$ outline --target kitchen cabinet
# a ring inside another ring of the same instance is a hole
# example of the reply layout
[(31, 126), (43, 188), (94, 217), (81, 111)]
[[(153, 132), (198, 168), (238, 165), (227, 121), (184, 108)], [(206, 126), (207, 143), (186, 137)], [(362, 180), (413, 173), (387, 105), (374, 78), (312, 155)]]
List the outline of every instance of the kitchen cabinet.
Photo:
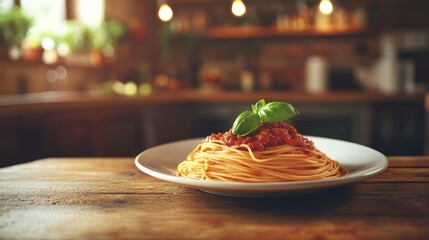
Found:
[(0, 166), (5, 166), (39, 158), (44, 156), (43, 147), (43, 121), (39, 114), (29, 115), (6, 116), (0, 117)]
[[(186, 104), (169, 100), (152, 103), (146, 101), (131, 103), (123, 99), (114, 98), (103, 101), (92, 98), (84, 103), (78, 101), (83, 98), (73, 97), (72, 101), (64, 103), (53, 102), (34, 106), (19, 105), (24, 107), (22, 111), (12, 107), (10, 111), (0, 111), (0, 166), (6, 166), (45, 157), (62, 157), (107, 156), (111, 157), (128, 156), (135, 156), (146, 148), (163, 143), (192, 137), (191, 132), (191, 115)], [(79, 102), (75, 105), (74, 100)]]
[(425, 120), (424, 95), (414, 94), (383, 95), (374, 93), (354, 92), (341, 92), (317, 94), (277, 91), (245, 93), (230, 91), (205, 92), (194, 90), (183, 90), (175, 92), (158, 92), (148, 96), (123, 97), (119, 96), (97, 96), (82, 94), (55, 93), (9, 97), (0, 97), (0, 165), (4, 166), (46, 157), (60, 157), (133, 156), (150, 147), (165, 143), (189, 138), (204, 137), (214, 132), (224, 132), (229, 130), (238, 114), (248, 109), (259, 99), (270, 101), (288, 101), (299, 109), (300, 114), (289, 120), (302, 134), (340, 139), (365, 145), (380, 151), (387, 155), (422, 155), (427, 144), (424, 138)]
[(92, 111), (76, 111), (69, 113), (54, 114), (47, 117), (45, 123), (46, 134), (45, 139), (45, 153), (51, 156), (128, 156), (137, 154), (144, 144), (143, 141), (140, 121), (138, 113), (133, 111), (111, 110), (96, 110)]
[(386, 104), (381, 103), (374, 105), (373, 110), (374, 114), (371, 129), (372, 134), (371, 136), (373, 140), (372, 145), (378, 150), (389, 154), (390, 155), (413, 155), (413, 153), (424, 153), (424, 149), (429, 143), (424, 141), (425, 118), (424, 103), (422, 102), (418, 104), (401, 103), (393, 104)]

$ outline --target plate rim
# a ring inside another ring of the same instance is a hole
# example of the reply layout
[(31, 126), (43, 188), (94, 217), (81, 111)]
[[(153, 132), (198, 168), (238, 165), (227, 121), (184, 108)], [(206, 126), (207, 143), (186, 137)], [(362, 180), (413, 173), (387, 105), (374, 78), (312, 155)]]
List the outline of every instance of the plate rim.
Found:
[(284, 192), (291, 191), (333, 187), (359, 181), (366, 178), (376, 175), (384, 171), (388, 166), (388, 160), (386, 156), (380, 152), (367, 146), (352, 142), (338, 139), (323, 137), (305, 135), (303, 136), (312, 140), (316, 139), (327, 141), (336, 141), (345, 144), (354, 145), (372, 152), (378, 155), (377, 161), (363, 166), (368, 166), (368, 167), (354, 171), (349, 175), (340, 178), (298, 181), (284, 182), (268, 182), (258, 183), (236, 182), (230, 182), (212, 181), (188, 179), (152, 169), (139, 161), (142, 157), (155, 149), (182, 143), (195, 141), (195, 142), (203, 140), (205, 138), (191, 138), (165, 143), (145, 149), (135, 157), (135, 164), (138, 169), (150, 176), (169, 182), (205, 191), (210, 191), (214, 193), (213, 191), (232, 192), (236, 191), (257, 193), (260, 192)]

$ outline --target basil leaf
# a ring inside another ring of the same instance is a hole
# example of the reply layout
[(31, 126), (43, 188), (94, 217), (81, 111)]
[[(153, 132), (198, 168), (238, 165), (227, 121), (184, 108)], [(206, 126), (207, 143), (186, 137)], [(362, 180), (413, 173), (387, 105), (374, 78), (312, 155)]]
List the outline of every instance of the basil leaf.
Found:
[(233, 124), (231, 131), (234, 135), (239, 136), (244, 136), (250, 133), (255, 130), (264, 122), (276, 122), (283, 121), (300, 113), (290, 104), (286, 102), (271, 102), (267, 104), (265, 102), (262, 98), (255, 105), (251, 105), (252, 109), (244, 112), (239, 115)]
[(252, 105), (252, 109), (254, 113), (258, 113), (258, 112), (265, 104), (265, 100), (262, 99), (260, 100), (254, 105)]
[(261, 122), (261, 120), (258, 114), (253, 112), (254, 111), (245, 111), (239, 115), (233, 124), (232, 129), (232, 133), (237, 136), (244, 136), (248, 134), (260, 126)]
[(298, 114), (299, 114), (298, 110), (295, 108), (290, 104), (286, 102), (270, 102), (259, 109), (258, 114), (260, 117), (261, 121), (270, 122), (276, 122), (285, 120)]

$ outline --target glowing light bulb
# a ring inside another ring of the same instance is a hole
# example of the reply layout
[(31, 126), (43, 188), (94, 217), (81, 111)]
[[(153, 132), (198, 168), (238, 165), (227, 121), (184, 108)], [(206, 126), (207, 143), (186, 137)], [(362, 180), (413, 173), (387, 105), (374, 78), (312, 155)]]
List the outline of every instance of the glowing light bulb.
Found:
[(232, 4), (231, 9), (232, 13), (236, 16), (239, 17), (243, 16), (246, 12), (246, 7), (242, 1), (243, 0), (234, 0)]
[(51, 50), (55, 48), (55, 42), (52, 38), (48, 37), (44, 37), (42, 41), (42, 46), (44, 50)]
[(125, 95), (131, 96), (136, 94), (138, 89), (136, 83), (132, 82), (127, 82), (124, 86), (123, 90)]
[(161, 20), (166, 22), (171, 20), (173, 16), (173, 12), (171, 8), (168, 4), (164, 3), (160, 6), (158, 13), (158, 15)]
[(330, 0), (322, 0), (319, 5), (319, 10), (324, 14), (331, 14), (333, 10), (333, 5)]

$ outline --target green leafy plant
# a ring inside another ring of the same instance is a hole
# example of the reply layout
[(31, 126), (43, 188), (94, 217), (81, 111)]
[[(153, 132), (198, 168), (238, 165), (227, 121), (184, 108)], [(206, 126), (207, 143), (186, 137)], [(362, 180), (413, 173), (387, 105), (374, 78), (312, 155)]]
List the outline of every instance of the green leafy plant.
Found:
[(29, 29), (33, 22), (32, 18), (24, 14), (21, 8), (17, 7), (13, 7), (8, 11), (0, 13), (0, 31), (2, 39), (10, 46), (19, 46), (25, 38)]
[(95, 49), (105, 49), (109, 47), (114, 47), (117, 43), (118, 40), (123, 36), (125, 32), (125, 28), (124, 27), (120, 22), (114, 20), (110, 20), (108, 21), (104, 21), (99, 28), (98, 28), (93, 31), (92, 42), (92, 47)]
[(77, 53), (88, 52), (92, 49), (92, 33), (90, 29), (84, 24), (80, 22), (75, 20), (70, 20), (72, 21), (67, 21), (64, 33), (58, 36), (58, 41), (65, 44), (69, 46), (70, 50)]
[(252, 110), (248, 110), (241, 113), (236, 119), (233, 124), (232, 129), (232, 133), (237, 136), (243, 136), (247, 135), (255, 130), (260, 126), (262, 122), (276, 122), (283, 121), (296, 115), (299, 114), (299, 111), (289, 103), (285, 102), (271, 102), (266, 104), (264, 100), (259, 100), (256, 104), (252, 105)]
[(103, 22), (99, 28), (93, 29), (90, 28), (81, 22), (75, 20), (67, 21), (66, 27), (66, 31), (58, 37), (58, 41), (62, 43), (67, 44), (72, 52), (82, 53), (89, 52), (92, 50), (104, 50), (112, 48), (116, 45), (118, 40), (124, 35), (125, 29), (123, 25), (117, 21), (113, 20)]
[(38, 28), (35, 27), (30, 29), (24, 41), (31, 47), (39, 47), (41, 46), (43, 41), (45, 38), (49, 38), (53, 40), (55, 44), (56, 42), (57, 44), (57, 39), (58, 37), (56, 32), (52, 31), (40, 30), (42, 29)]

